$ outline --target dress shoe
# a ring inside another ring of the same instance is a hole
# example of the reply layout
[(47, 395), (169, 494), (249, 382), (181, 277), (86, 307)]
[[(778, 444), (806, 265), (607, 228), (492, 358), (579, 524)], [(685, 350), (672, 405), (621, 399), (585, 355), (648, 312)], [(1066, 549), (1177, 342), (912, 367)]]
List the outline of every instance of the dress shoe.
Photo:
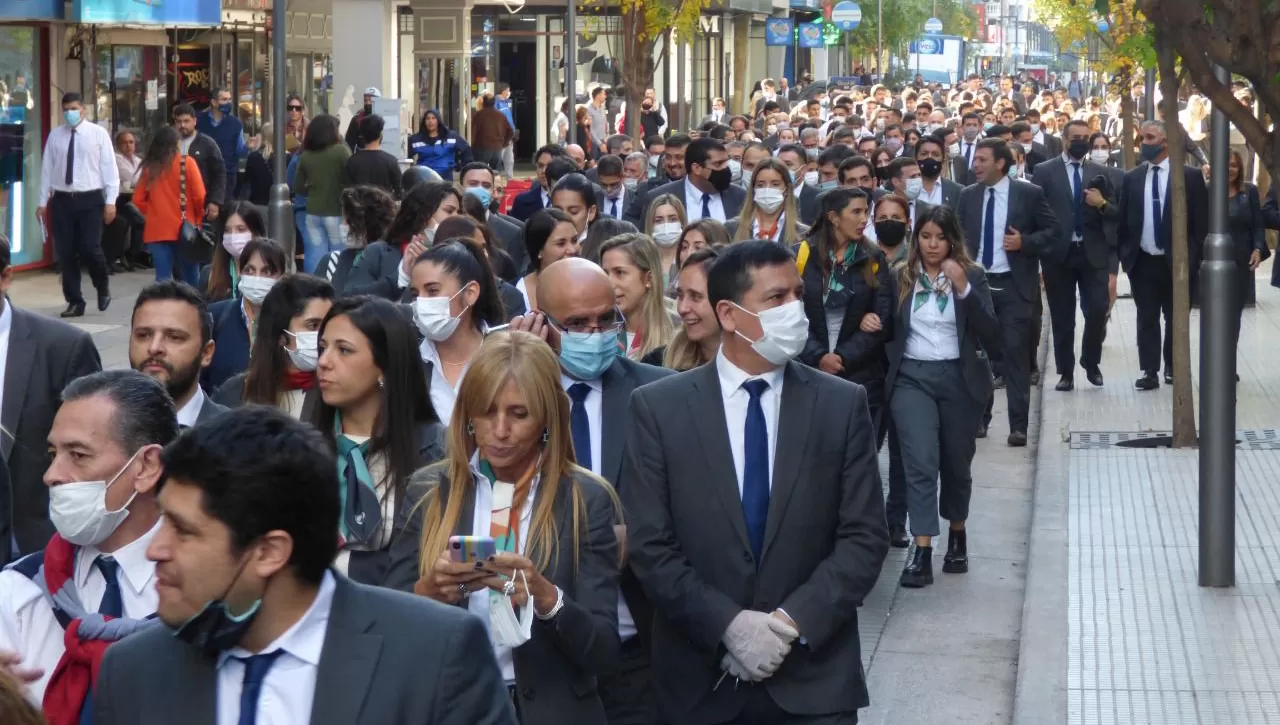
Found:
[(890, 524), (888, 528), (889, 540), (890, 545), (895, 548), (908, 548), (910, 541), (905, 526), (900, 524)]
[(981, 439), (987, 438), (988, 434), (988, 425), (985, 423), (980, 423), (976, 434), (976, 438)]
[(107, 310), (112, 299), (109, 293), (100, 292), (97, 298), (98, 310), (103, 312)]
[(933, 584), (932, 562), (931, 564), (932, 547), (916, 547), (901, 576), (900, 581), (901, 586), (908, 588), (921, 588)]
[(80, 317), (84, 315), (86, 306), (84, 303), (70, 303), (64, 311), (60, 313), (60, 317), (67, 318)]
[(1174, 381), (1173, 380), (1173, 376), (1171, 372), (1166, 372), (1163, 377), (1164, 383), (1167, 385), (1172, 385)]
[(1038, 371), (1030, 373), (1030, 385), (1034, 387), (1040, 385), (1041, 377), (1040, 373)]
[(1003, 376), (996, 375), (993, 380), (993, 389), (1003, 389), (1005, 386), (1005, 381)]
[(1055, 387), (1055, 391), (1068, 392), (1074, 389), (1073, 377), (1067, 375), (1063, 375)]
[(1103, 375), (1097, 367), (1086, 369), (1086, 375), (1087, 379), (1092, 385), (1100, 387), (1104, 385)]
[(948, 535), (948, 547), (944, 557), (943, 572), (948, 573), (967, 573), (969, 569), (967, 558), (967, 539), (965, 530), (958, 530), (951, 529)]
[(1015, 430), (1010, 433), (1007, 440), (1008, 447), (1025, 447), (1028, 441), (1027, 432)]
[(1146, 374), (1135, 381), (1134, 386), (1137, 391), (1147, 391), (1159, 389), (1160, 384), (1156, 375), (1152, 374)]

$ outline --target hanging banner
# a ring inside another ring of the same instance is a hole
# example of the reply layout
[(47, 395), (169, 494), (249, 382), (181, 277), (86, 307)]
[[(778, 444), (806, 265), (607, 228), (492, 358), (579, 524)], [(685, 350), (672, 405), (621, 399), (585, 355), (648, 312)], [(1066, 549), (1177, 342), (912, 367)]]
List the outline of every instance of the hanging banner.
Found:
[(824, 48), (823, 24), (819, 22), (813, 23), (804, 23), (799, 26), (799, 38), (798, 43), (801, 48)]
[(217, 26), (222, 23), (221, 10), (221, 0), (74, 0), (71, 20), (82, 23), (156, 25), (169, 27), (178, 26)]
[(0, 19), (11, 20), (62, 20), (64, 16), (63, 0), (2, 0), (0, 4)]
[(794, 26), (792, 20), (787, 18), (770, 18), (765, 25), (765, 42), (766, 46), (788, 46), (792, 44)]

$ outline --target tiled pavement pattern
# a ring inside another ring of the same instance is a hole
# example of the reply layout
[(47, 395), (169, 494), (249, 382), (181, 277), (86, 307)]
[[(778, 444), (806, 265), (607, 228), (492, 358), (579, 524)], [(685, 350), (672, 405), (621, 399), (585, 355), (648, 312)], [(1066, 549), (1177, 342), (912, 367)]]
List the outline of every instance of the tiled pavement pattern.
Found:
[[(110, 289), (114, 299), (106, 312), (97, 312), (95, 291), (87, 275), (83, 276), (82, 291), (88, 302), (86, 315), (70, 322), (92, 334), (106, 368), (122, 368), (128, 366), (128, 345), (129, 326), (133, 304), (139, 291), (154, 279), (154, 273), (150, 270), (116, 274), (110, 276)], [(15, 305), (24, 309), (56, 317), (65, 307), (58, 278), (54, 273), (46, 271), (19, 272), (8, 294)]]

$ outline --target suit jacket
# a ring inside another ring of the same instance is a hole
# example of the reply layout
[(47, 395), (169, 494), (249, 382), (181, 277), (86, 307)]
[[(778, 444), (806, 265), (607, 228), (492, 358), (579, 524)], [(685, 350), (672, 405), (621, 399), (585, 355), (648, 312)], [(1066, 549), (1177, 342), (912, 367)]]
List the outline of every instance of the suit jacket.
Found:
[(102, 370), (99, 353), (89, 333), (64, 322), (18, 308), (5, 298), (4, 305), (11, 307), (12, 318), (4, 377), (0, 413), (0, 457), (8, 470), (8, 482), (0, 481), (0, 562), (7, 563), (14, 557), (10, 547), (15, 536), (21, 552), (29, 553), (43, 549), (54, 531), (48, 515), (48, 492), (42, 480), (49, 462), (47, 437), (60, 404), (62, 391), (73, 379)]
[(196, 425), (200, 425), (223, 413), (228, 411), (229, 408), (215, 401), (206, 394), (206, 398), (202, 404), (201, 409), (196, 419)]
[(203, 369), (200, 382), (207, 392), (214, 392), (231, 377), (246, 370), (249, 362), (251, 343), (242, 307), (242, 298), (234, 297), (215, 303), (208, 308), (213, 322), (213, 340), (215, 344), (214, 354), (209, 366)]
[[(651, 198), (648, 193), (653, 190), (684, 179), (671, 180), (664, 172), (659, 175), (638, 184), (636, 189), (628, 194), (630, 198), (624, 216), (624, 220), (629, 222), (641, 230), (645, 230), (645, 218)], [(682, 191), (679, 197), (683, 205), (684, 196)]]
[(510, 217), (521, 222), (526, 222), (536, 212), (544, 208), (542, 197), (542, 188), (535, 182), (531, 189), (516, 196), (510, 210)]
[[(1121, 189), (1121, 200), (1122, 216), (1117, 234), (1119, 259), (1127, 273), (1131, 272), (1139, 257), (1144, 219), (1150, 212), (1145, 196), (1149, 163), (1144, 162), (1125, 174)], [(1202, 249), (1208, 226), (1208, 191), (1201, 171), (1195, 167), (1183, 166), (1187, 190), (1187, 230), (1191, 269), (1195, 270), (1202, 253)], [(1163, 199), (1162, 224), (1158, 232), (1167, 251), (1172, 252), (1172, 215), (1169, 201), (1172, 187), (1171, 181), (1166, 188), (1170, 190)]]
[(781, 607), (796, 622), (805, 644), (797, 642), (777, 673), (761, 685), (781, 708), (796, 715), (852, 713), (869, 702), (861, 663), (857, 608), (875, 584), (888, 546), (874, 432), (863, 387), (792, 362), (785, 365), (768, 520), (759, 566), (750, 549), (724, 411), (717, 364), (713, 362), (638, 389), (631, 398), (631, 429), (621, 493), (627, 512), (630, 563), (655, 605), (651, 648), (656, 701), (664, 721), (692, 725), (732, 721), (748, 699), (747, 687), (715, 686), (722, 674), (718, 664), (726, 651), (721, 642), (728, 625), (744, 608), (768, 612)]
[(949, 161), (950, 167), (950, 176), (952, 181), (958, 184), (963, 188), (976, 182), (976, 178), (968, 164), (967, 159), (962, 155), (951, 158)]
[[(1022, 234), (1022, 247), (1020, 251), (1006, 251), (1015, 285), (1023, 299), (1030, 303), (1039, 294), (1039, 257), (1060, 258), (1065, 253), (1054, 248), (1062, 243), (1058, 222), (1041, 188), (1029, 182), (1009, 178), (1010, 184), (1006, 226), (1016, 229)], [(962, 191), (956, 212), (962, 227), (971, 258), (981, 263), (982, 228), (987, 188), (983, 183), (969, 185)], [(1005, 230), (995, 230), (994, 243), (1000, 245)]]
[[(958, 340), (960, 344), (960, 362), (966, 387), (975, 406), (984, 406), (991, 394), (993, 385), (988, 357), (999, 360), (1003, 352), (1003, 332), (994, 312), (994, 307), (985, 271), (976, 265), (967, 270), (970, 291), (963, 300), (954, 298)], [(903, 360), (914, 306), (912, 293), (899, 304), (897, 295), (903, 270), (899, 267), (893, 270), (891, 287), (895, 290), (896, 311), (893, 320), (893, 333), (886, 347), (889, 369), (886, 379), (886, 396), (890, 397)]]
[(227, 203), (227, 174), (223, 157), (220, 149), (215, 141), (204, 134), (197, 132), (188, 149), (188, 155), (195, 160), (205, 186), (205, 194), (206, 202), (221, 206)]
[[(478, 619), (461, 610), (402, 593), (357, 584), (335, 573), (336, 585), (315, 684), (310, 725), (386, 725), (430, 722), (439, 725), (516, 725), (516, 720), (485, 629)], [(155, 625), (110, 646), (102, 661), (95, 690), (93, 722), (97, 725), (167, 725), (180, 722), (195, 725), (216, 724), (217, 681), (216, 661), (174, 637), (170, 628)]]
[[(943, 199), (942, 204), (955, 210), (959, 202), (960, 195), (963, 190), (964, 186), (954, 181), (945, 178), (941, 178), (936, 182), (942, 184), (942, 193)], [(918, 202), (921, 209), (932, 205)], [(916, 213), (919, 215), (919, 208)]]
[(1033, 173), (1035, 169), (1039, 164), (1049, 160), (1052, 156), (1051, 152), (1043, 145), (1033, 141), (1031, 151), (1025, 152), (1024, 156), (1026, 170), (1028, 177)]
[(797, 200), (798, 221), (810, 227), (814, 225), (820, 212), (820, 198), (823, 192), (805, 183), (801, 188), (801, 193)]
[[(613, 527), (617, 514), (603, 484), (578, 472), (565, 475), (552, 506), (559, 533), (558, 552), (543, 575), (564, 592), (564, 607), (552, 621), (534, 620), (532, 639), (512, 651), (522, 725), (606, 724), (605, 712), (596, 687), (597, 677), (615, 668), (620, 648), (617, 630), (618, 542)], [(414, 514), (399, 544), (393, 545), (392, 573), (387, 586), (409, 592), (419, 577), (420, 548), (425, 505)], [(451, 489), (446, 467), (438, 464), (415, 473), (409, 485), (415, 500), (438, 493), (447, 502)], [(489, 534), (472, 530), (476, 494), (472, 486), (458, 492), (465, 499), (453, 535)], [(569, 486), (575, 481), (584, 501), (586, 524), (576, 532), (572, 524), (573, 502)], [(535, 493), (535, 508), (547, 488), (539, 487)]]
[(492, 213), (488, 215), (487, 224), (493, 233), (495, 240), (511, 258), (517, 279), (528, 265), (528, 255), (523, 238), (524, 222), (511, 216), (496, 213)]
[(1061, 137), (1047, 133), (1043, 133), (1043, 145), (1051, 156), (1061, 156), (1064, 151), (1064, 145)]
[[(213, 393), (212, 400), (227, 409), (234, 409), (244, 405), (244, 384), (248, 372), (242, 372), (228, 379)], [(304, 394), (302, 407), (298, 417), (302, 421), (312, 421), (315, 407), (320, 400), (320, 392), (318, 386), (308, 389)]]
[[(1053, 254), (1044, 256), (1041, 261), (1051, 264), (1064, 262), (1075, 230), (1075, 206), (1073, 185), (1070, 179), (1072, 172), (1062, 155), (1037, 166), (1032, 183), (1043, 189), (1060, 227), (1060, 237)], [(1113, 249), (1112, 236), (1108, 234), (1108, 227), (1119, 221), (1121, 214), (1118, 202), (1119, 189), (1113, 186), (1102, 194), (1109, 203), (1101, 210), (1081, 202), (1084, 252), (1089, 265), (1097, 270), (1106, 268)], [(1107, 168), (1085, 159), (1081, 166), (1082, 195), (1096, 177), (1103, 176), (1110, 187), (1112, 178)]]
[[(641, 223), (632, 222), (639, 229), (644, 229), (643, 220), (644, 214), (653, 200), (665, 194), (671, 194), (683, 203), (685, 198), (685, 178), (649, 189), (639, 201), (639, 209), (643, 210), (640, 217)], [(731, 185), (719, 194), (727, 221), (738, 216), (746, 200), (746, 191), (735, 185)], [(686, 209), (689, 221), (700, 219), (701, 209)]]

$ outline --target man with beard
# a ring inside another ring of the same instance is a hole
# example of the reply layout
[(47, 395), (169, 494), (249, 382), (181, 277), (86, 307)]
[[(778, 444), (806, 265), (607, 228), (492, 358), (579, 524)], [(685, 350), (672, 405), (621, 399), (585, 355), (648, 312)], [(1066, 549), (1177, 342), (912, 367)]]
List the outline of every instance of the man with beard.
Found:
[(211, 220), (217, 218), (220, 207), (225, 203), (227, 196), (227, 174), (224, 160), (218, 145), (212, 138), (197, 131), (196, 126), (196, 113), (191, 105), (183, 103), (175, 106), (172, 112), (173, 124), (179, 135), (180, 141), (179, 149), (182, 154), (191, 156), (196, 162), (206, 186), (206, 217)]
[(200, 373), (212, 360), (214, 349), (212, 338), (212, 321), (205, 302), (196, 290), (185, 283), (167, 280), (154, 283), (143, 289), (137, 298), (132, 315), (129, 348), (130, 365), (134, 369), (152, 377), (164, 384), (175, 405), (180, 426), (186, 429), (207, 420), (228, 409), (207, 398), (199, 384)]

